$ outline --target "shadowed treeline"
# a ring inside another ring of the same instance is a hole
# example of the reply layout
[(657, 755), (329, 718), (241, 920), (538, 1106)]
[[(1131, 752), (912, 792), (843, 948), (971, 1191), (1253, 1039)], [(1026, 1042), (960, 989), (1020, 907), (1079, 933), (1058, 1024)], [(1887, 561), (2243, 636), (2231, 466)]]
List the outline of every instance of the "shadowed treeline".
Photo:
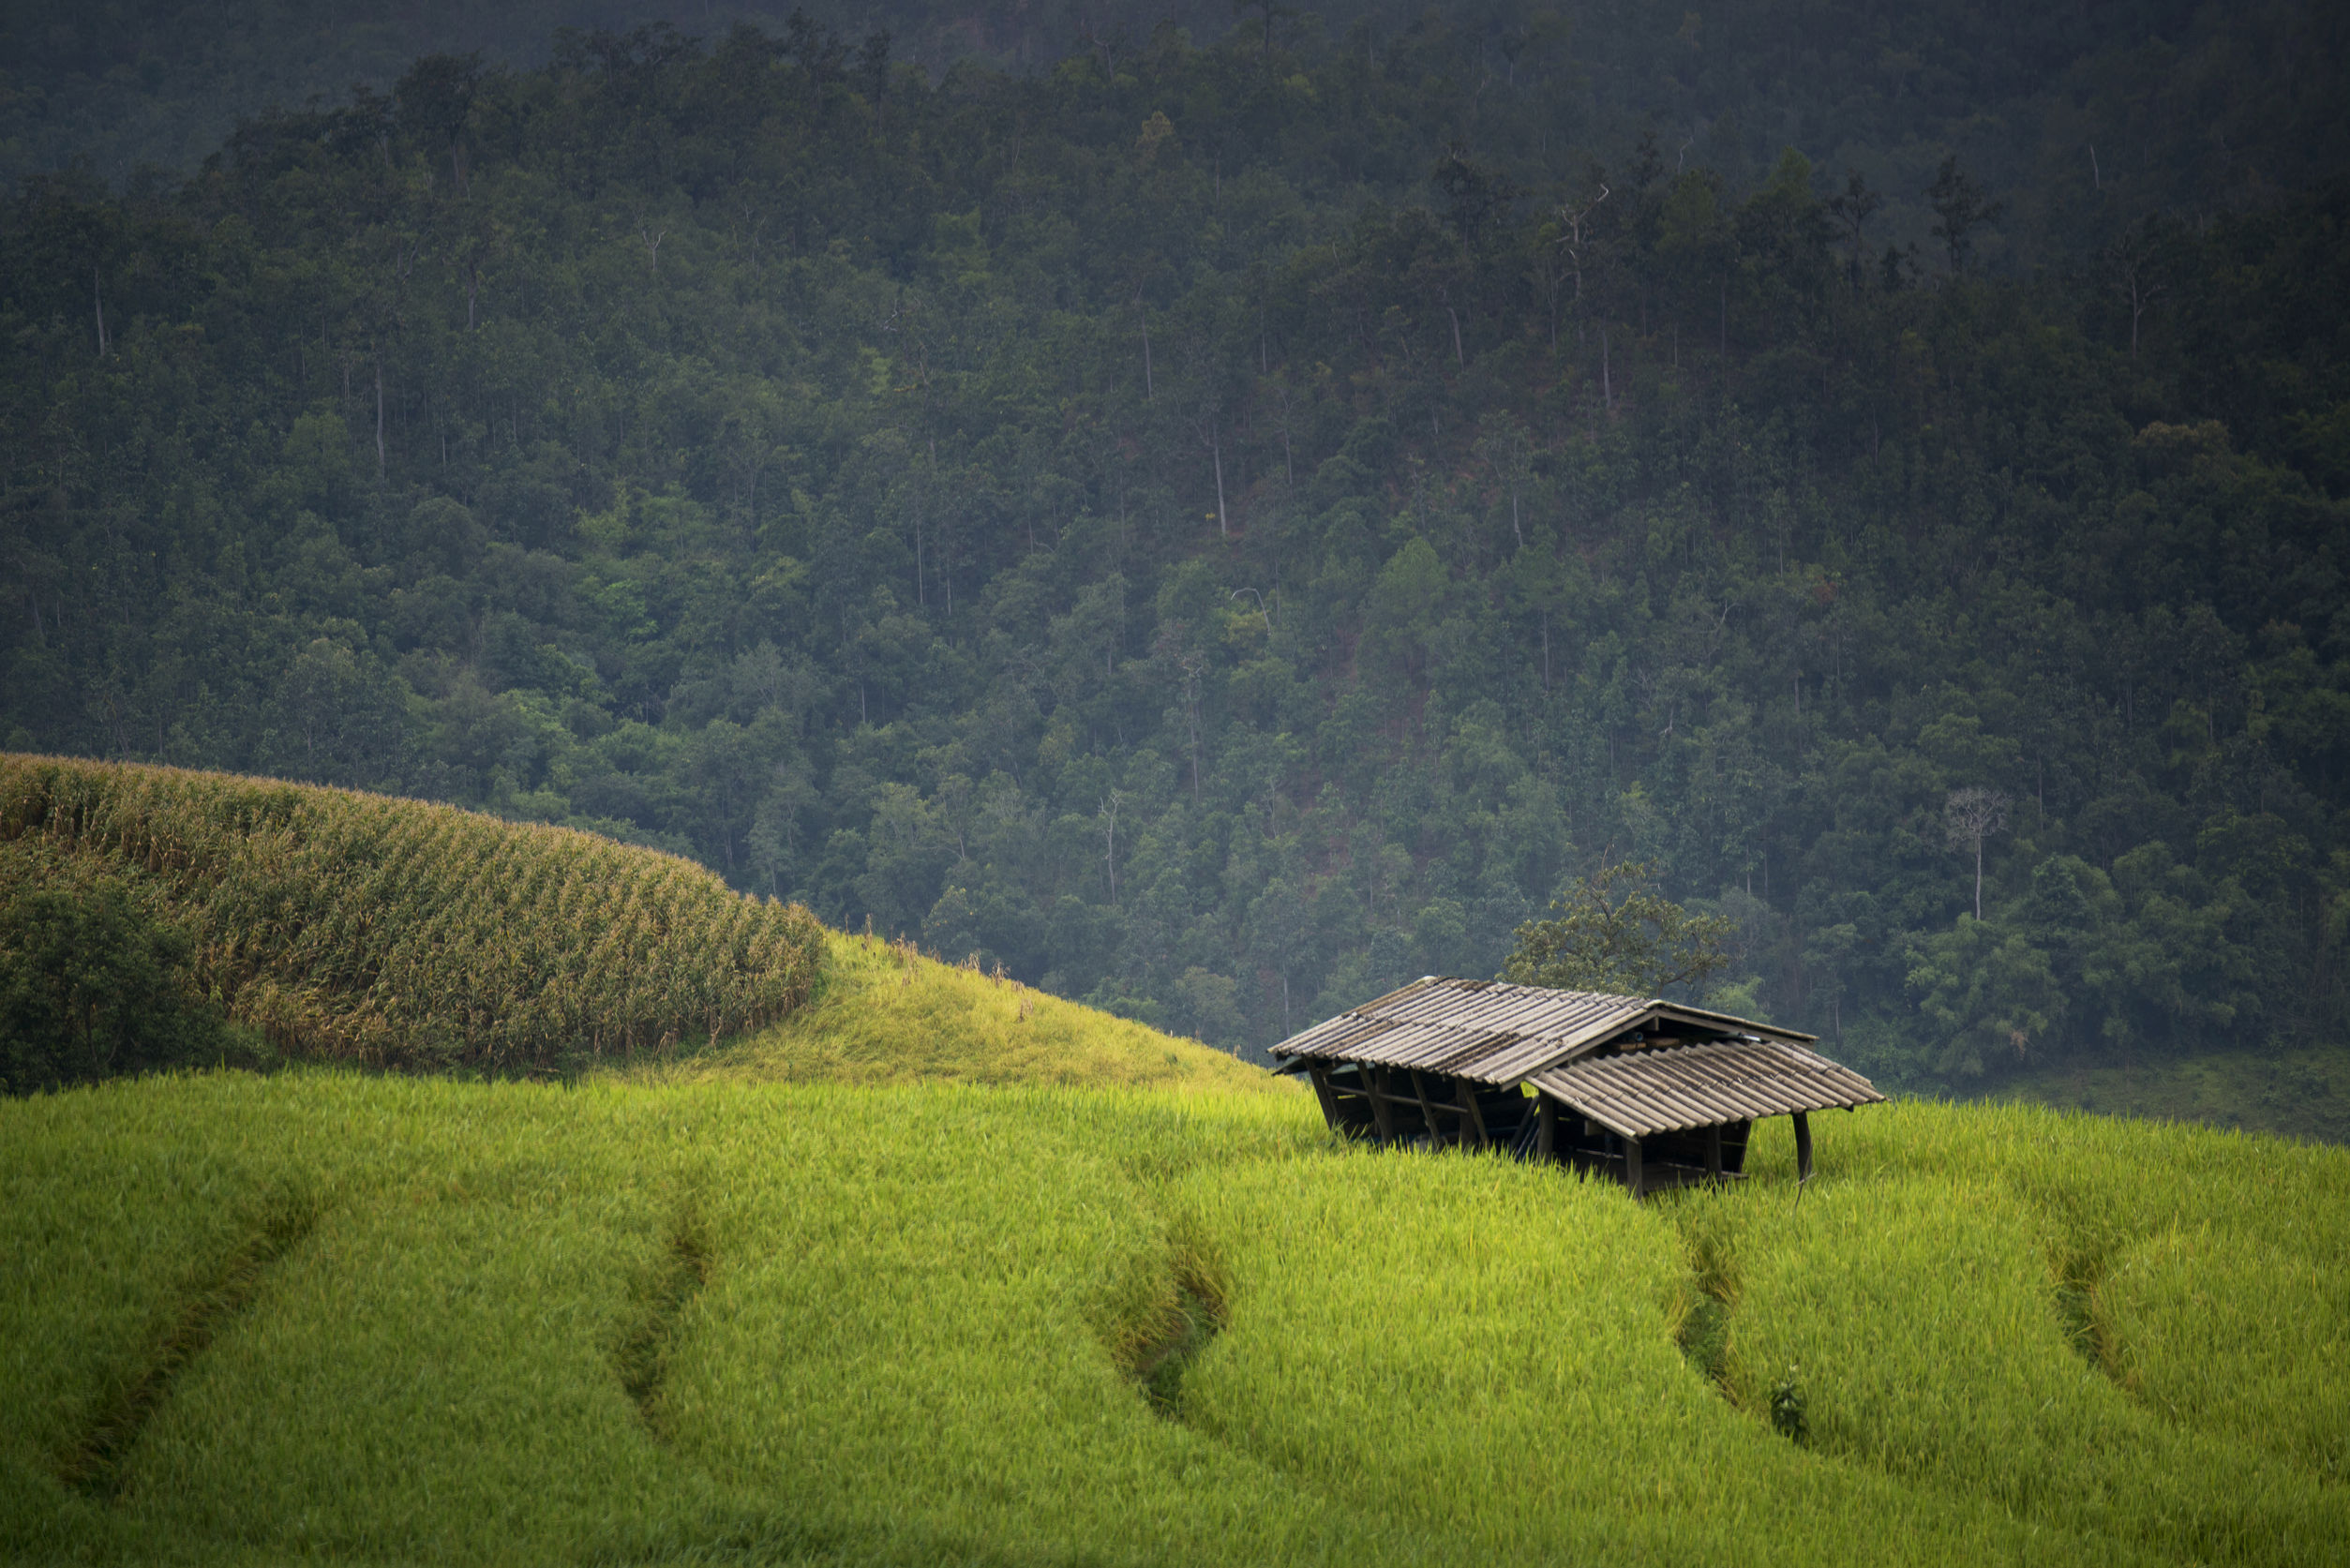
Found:
[[(1430, 26), (1368, 37), (1141, 34), (1024, 76), (924, 75), (828, 31), (565, 37), (533, 71), (428, 58), (379, 96), (249, 123), (187, 185), (108, 197), (68, 181), (25, 187), (0, 244), (0, 537), (14, 593), (0, 620), (0, 738), (17, 746), (282, 775), (448, 800), (689, 854), (738, 886), (1230, 1048), (1251, 1049), (1420, 973), (1493, 974), (1519, 924), (1602, 859), (1654, 862), (1667, 895), (1732, 924), (1720, 1006), (1812, 1031), (1880, 1082), (1970, 1088), (2012, 1072), (2328, 1046), (2343, 1024), (2350, 625), (2340, 614), (2350, 358), (2342, 338), (2343, 190), (2235, 170), (2224, 199), (2166, 210), (2129, 175), (2012, 182), (1903, 117), (1965, 96), (1931, 71), (1850, 78), (1853, 108), (1802, 154), (1775, 130), (1582, 142), (1541, 37)], [(2216, 112), (2300, 102), (2256, 73), (2206, 76)], [(1757, 17), (1701, 19), (1687, 80)], [(2027, 209), (2059, 198), (2080, 243), (2048, 240)]]

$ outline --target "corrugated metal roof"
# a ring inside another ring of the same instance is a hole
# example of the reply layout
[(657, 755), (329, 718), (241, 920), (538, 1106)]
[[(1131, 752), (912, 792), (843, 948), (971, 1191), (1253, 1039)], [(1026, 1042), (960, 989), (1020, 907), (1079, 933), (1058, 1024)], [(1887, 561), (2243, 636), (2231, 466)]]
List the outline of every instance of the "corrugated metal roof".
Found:
[(1588, 1056), (1532, 1076), (1533, 1084), (1622, 1136), (1633, 1138), (1774, 1115), (1881, 1102), (1886, 1098), (1864, 1077), (1803, 1047), (1781, 1041), (1724, 1040)]
[(1570, 1059), (1608, 1038), (1646, 1023), (1669, 1021), (1807, 1043), (1813, 1037), (1701, 1009), (1656, 1000), (1454, 978), (1429, 977), (1301, 1032), (1273, 1048), (1277, 1055), (1307, 1060), (1355, 1061), (1438, 1071), (1505, 1087)]

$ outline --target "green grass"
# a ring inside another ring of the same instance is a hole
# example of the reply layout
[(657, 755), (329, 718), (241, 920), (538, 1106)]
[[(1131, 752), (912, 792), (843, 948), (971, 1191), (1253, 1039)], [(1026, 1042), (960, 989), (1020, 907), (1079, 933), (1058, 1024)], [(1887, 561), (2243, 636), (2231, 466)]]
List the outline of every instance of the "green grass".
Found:
[[(2332, 1148), (2018, 1107), (1884, 1106), (1820, 1125), (1821, 1177), (1797, 1197), (1784, 1123), (1764, 1124), (1745, 1188), (1631, 1204), (1620, 1192), (1500, 1159), (1334, 1147), (1300, 1094), (732, 1082), (471, 1083), (316, 1072), (148, 1079), (0, 1105), (0, 1555), (23, 1561), (891, 1561), (2330, 1562), (2350, 1534), (2343, 1482), (2350, 1156)], [(1804, 1440), (1774, 1429), (1774, 1391), (1801, 1403)], [(904, 990), (993, 983), (919, 969)]]
[(1301, 1087), (1214, 1049), (1064, 1000), (1010, 979), (925, 957), (912, 944), (828, 931), (816, 996), (779, 1025), (679, 1061), (640, 1063), (621, 1070), (624, 1079), (641, 1083), (826, 1083), (895, 1086), (922, 1083), (1149, 1088), (1248, 1095), (1307, 1095)]
[(2000, 1096), (2045, 1104), (2117, 1114), (2202, 1123), (2350, 1144), (2350, 1047), (2309, 1047), (2282, 1050), (2239, 1050), (2121, 1065), (2078, 1065), (2017, 1074), (2002, 1086)]

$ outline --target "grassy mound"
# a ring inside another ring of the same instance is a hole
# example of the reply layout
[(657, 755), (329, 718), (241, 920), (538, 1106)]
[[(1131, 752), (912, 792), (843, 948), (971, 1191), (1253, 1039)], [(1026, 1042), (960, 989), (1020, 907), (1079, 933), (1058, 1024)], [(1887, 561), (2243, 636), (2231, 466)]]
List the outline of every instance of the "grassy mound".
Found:
[(2003, 1093), (2013, 1098), (2072, 1109), (2166, 1120), (2187, 1120), (2350, 1145), (2350, 1042), (2295, 1047), (2226, 1049), (2181, 1058), (2147, 1060), (2125, 1065), (2076, 1064), (2013, 1073), (2003, 1081)]
[(821, 978), (812, 1001), (767, 1031), (676, 1064), (649, 1064), (628, 1071), (638, 1080), (675, 1083), (821, 1082), (868, 1085), (952, 1083), (1082, 1087), (1150, 1087), (1249, 1094), (1300, 1094), (1298, 1087), (1217, 1050), (1033, 990), (1016, 980), (926, 957), (910, 943), (828, 932)]
[(285, 1052), (379, 1065), (511, 1072), (543, 1070), (567, 1059), (608, 1059), (752, 1031), (786, 1017), (809, 993), (820, 953), (820, 927), (805, 910), (740, 896), (711, 873), (683, 859), (562, 829), (517, 825), (453, 808), (339, 790), (169, 769), (0, 755), (0, 885), (65, 886), (119, 879), (191, 940), (196, 980), (234, 1020), (259, 1029)]
[(1761, 1127), (1746, 1187), (1632, 1204), (1618, 1190), (1490, 1157), (1335, 1146), (1305, 1097), (780, 1084), (476, 1083), (307, 1073), (143, 1080), (0, 1105), (0, 1558), (27, 1561), (900, 1562), (2323, 1563), (2349, 1538), (2350, 1152), (2264, 1138), (2008, 1107), (1886, 1106), (1819, 1127), (1822, 1176), (1797, 1197), (1784, 1121)]

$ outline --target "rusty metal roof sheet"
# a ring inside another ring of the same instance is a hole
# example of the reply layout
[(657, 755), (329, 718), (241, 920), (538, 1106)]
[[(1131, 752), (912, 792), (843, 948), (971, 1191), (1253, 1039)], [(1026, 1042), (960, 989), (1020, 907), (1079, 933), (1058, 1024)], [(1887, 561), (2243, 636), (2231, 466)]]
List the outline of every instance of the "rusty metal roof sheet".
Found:
[(1355, 1061), (1445, 1073), (1497, 1085), (1512, 1085), (1643, 1023), (1671, 1021), (1705, 1028), (1808, 1043), (1814, 1037), (1660, 1000), (1444, 977), (1429, 977), (1309, 1028), (1272, 1048), (1276, 1054), (1298, 1060)]
[(1620, 1135), (1634, 1138), (1766, 1116), (1882, 1102), (1886, 1099), (1865, 1078), (1801, 1046), (1783, 1041), (1735, 1039), (1590, 1055), (1531, 1077), (1533, 1084)]

